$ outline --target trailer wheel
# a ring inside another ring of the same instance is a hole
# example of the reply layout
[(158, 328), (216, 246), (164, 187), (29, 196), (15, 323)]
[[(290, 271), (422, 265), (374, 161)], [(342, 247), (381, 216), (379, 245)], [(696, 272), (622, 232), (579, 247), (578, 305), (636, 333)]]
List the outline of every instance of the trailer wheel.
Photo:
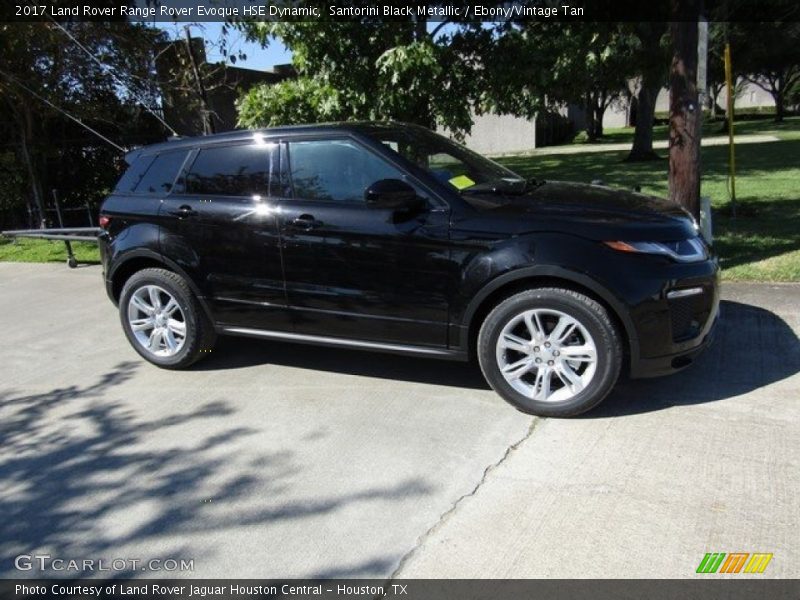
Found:
[(67, 260), (67, 264), (69, 268), (76, 268), (78, 264), (77, 260), (73, 257), (69, 257)]

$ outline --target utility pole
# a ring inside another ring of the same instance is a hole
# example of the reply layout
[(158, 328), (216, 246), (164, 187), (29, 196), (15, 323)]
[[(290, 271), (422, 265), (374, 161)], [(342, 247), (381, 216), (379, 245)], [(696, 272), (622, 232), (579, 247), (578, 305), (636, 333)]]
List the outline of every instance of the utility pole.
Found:
[(669, 81), (670, 87), (669, 174), (669, 199), (682, 205), (699, 219), (700, 213), (700, 152), (702, 109), (699, 103), (697, 84), (698, 50), (698, 23), (702, 8), (702, 0), (670, 0), (670, 29), (673, 52)]
[(187, 53), (192, 69), (199, 98), (201, 103), (202, 119), (203, 123), (204, 135), (214, 134), (215, 132), (212, 115), (207, 95), (202, 78), (192, 46), (190, 27), (185, 26)]

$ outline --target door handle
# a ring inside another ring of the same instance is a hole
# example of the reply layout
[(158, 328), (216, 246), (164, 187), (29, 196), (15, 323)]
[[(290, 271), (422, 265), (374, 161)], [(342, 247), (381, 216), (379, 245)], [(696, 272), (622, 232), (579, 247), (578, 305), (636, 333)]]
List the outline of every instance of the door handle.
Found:
[(291, 221), (291, 226), (296, 229), (306, 230), (310, 230), (321, 226), (323, 223), (314, 218), (313, 215), (307, 214), (303, 214)]
[(177, 217), (180, 219), (196, 216), (198, 213), (188, 205), (182, 205), (175, 211), (169, 211), (169, 214)]

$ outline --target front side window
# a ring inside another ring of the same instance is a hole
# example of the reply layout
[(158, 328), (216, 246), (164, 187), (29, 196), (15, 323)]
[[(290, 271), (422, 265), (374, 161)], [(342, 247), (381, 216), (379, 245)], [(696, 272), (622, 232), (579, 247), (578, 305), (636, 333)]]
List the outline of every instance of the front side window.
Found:
[(268, 196), (270, 192), (270, 175), (278, 170), (274, 164), (277, 160), (278, 152), (276, 144), (249, 144), (243, 145), (214, 147), (201, 149), (184, 179), (185, 193), (197, 195), (254, 196)]
[(165, 195), (170, 193), (178, 173), (188, 155), (188, 151), (180, 151), (174, 151), (162, 152), (154, 159), (147, 170), (135, 186), (134, 191), (138, 193), (150, 195)]
[(403, 172), (350, 139), (331, 140), (298, 141), (289, 143), (289, 168), (295, 197), (310, 200), (319, 200), (349, 203), (363, 203), (366, 189), (380, 179), (404, 179)]
[(380, 128), (366, 133), (406, 159), (416, 164), (438, 180), (463, 193), (478, 192), (498, 188), (517, 188), (524, 183), (524, 179), (508, 169), (441, 136), (422, 128)]

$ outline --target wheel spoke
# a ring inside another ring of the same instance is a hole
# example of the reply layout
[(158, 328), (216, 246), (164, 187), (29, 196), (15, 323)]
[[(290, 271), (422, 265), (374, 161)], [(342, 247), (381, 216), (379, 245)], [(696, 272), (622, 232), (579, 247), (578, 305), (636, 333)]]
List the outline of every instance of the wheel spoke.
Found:
[(518, 361), (505, 366), (502, 370), (507, 379), (517, 379), (530, 370), (532, 363), (530, 359), (527, 357)]
[(152, 328), (155, 326), (154, 321), (151, 317), (146, 317), (148, 318), (137, 319), (130, 322), (131, 329), (134, 331), (140, 331)]
[(567, 360), (571, 362), (584, 362), (591, 363), (595, 362), (597, 357), (596, 350), (593, 346), (586, 344), (582, 345), (576, 346), (562, 346), (560, 352), (563, 360)]
[(174, 352), (177, 348), (177, 342), (174, 336), (172, 331), (168, 329), (163, 331), (163, 338), (167, 347), (170, 352)]
[(162, 311), (168, 316), (172, 316), (173, 314), (179, 307), (178, 303), (176, 302), (174, 298), (170, 297), (168, 302)]
[(504, 333), (500, 341), (501, 347), (525, 354), (529, 353), (528, 341), (511, 333)]
[(149, 286), (148, 290), (150, 302), (153, 307), (156, 311), (160, 310), (162, 305), (158, 289), (154, 286)]
[(147, 346), (150, 351), (155, 352), (159, 350), (161, 341), (163, 337), (163, 332), (159, 329), (155, 328), (151, 333), (148, 340)]
[(552, 370), (548, 367), (540, 367), (537, 371), (534, 386), (534, 400), (547, 400), (551, 392), (551, 382)]
[(534, 311), (530, 311), (524, 315), (525, 322), (533, 341), (540, 341), (544, 339), (545, 335), (545, 331), (538, 312)]
[(572, 334), (577, 325), (577, 323), (572, 319), (566, 316), (561, 316), (556, 325), (549, 335), (548, 340), (555, 343), (560, 343)]
[(155, 312), (154, 308), (137, 295), (133, 295), (131, 299), (132, 304), (140, 311), (144, 313), (149, 316), (152, 316)]
[(185, 337), (186, 333), (186, 326), (185, 322), (178, 321), (174, 319), (170, 319), (167, 325), (168, 329), (173, 333)]
[(576, 394), (583, 390), (584, 386), (580, 375), (575, 372), (570, 365), (563, 361), (556, 369), (556, 373), (566, 386), (575, 394)]

